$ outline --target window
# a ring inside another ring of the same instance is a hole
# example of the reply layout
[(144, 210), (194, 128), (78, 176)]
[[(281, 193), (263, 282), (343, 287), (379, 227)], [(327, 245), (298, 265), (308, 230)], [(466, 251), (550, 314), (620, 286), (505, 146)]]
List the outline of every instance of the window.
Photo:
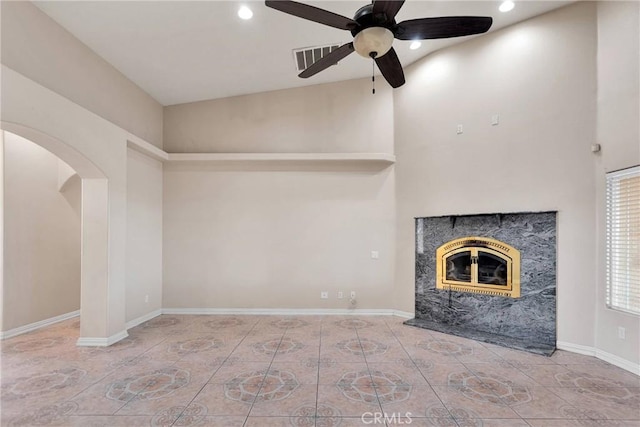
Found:
[(640, 315), (640, 166), (630, 168), (607, 174), (606, 203), (606, 274), (607, 294), (606, 299), (608, 307)]

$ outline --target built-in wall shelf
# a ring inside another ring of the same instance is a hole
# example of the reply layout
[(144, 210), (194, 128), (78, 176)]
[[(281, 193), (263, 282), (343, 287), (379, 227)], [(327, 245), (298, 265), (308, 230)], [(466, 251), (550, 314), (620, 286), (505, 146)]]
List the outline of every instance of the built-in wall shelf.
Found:
[(294, 166), (296, 165), (317, 164), (356, 165), (374, 165), (386, 167), (395, 163), (395, 155), (387, 153), (168, 153), (148, 143), (132, 137), (128, 141), (128, 147), (158, 160), (169, 163), (182, 163), (233, 164), (273, 164)]
[(395, 156), (390, 154), (382, 153), (168, 153), (168, 162), (197, 162), (218, 163), (241, 162), (266, 162), (289, 163), (328, 162), (335, 163), (372, 163), (391, 164), (395, 163)]
[(168, 153), (157, 147), (135, 136), (130, 134), (127, 140), (127, 147), (134, 150), (146, 155), (154, 159), (164, 162), (168, 160)]

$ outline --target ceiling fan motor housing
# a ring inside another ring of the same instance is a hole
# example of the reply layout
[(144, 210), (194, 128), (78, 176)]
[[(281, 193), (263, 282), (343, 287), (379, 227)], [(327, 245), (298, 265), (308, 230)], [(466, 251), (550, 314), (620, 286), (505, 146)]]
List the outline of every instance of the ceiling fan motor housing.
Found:
[(386, 14), (383, 13), (373, 14), (373, 4), (369, 4), (360, 8), (354, 15), (354, 19), (359, 25), (351, 30), (354, 40), (354, 48), (358, 54), (366, 58), (377, 58), (386, 54), (391, 48), (394, 39), (394, 35), (392, 31), (396, 24), (394, 19), (388, 20)]

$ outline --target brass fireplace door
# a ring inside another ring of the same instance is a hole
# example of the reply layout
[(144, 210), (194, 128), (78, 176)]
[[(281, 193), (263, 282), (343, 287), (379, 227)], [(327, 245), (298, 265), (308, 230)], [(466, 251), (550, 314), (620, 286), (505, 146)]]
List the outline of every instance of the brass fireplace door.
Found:
[(437, 273), (436, 284), (437, 289), (477, 293), (515, 298), (520, 297), (520, 252), (508, 244), (494, 239), (482, 237), (464, 237), (446, 243), (438, 248), (436, 252)]

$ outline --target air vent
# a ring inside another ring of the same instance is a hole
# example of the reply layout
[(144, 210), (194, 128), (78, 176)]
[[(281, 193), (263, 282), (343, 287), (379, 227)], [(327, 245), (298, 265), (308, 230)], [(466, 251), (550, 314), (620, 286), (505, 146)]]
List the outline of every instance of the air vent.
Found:
[(293, 51), (295, 67), (298, 72), (303, 71), (320, 59), (341, 46), (336, 44), (334, 45), (318, 46), (314, 47), (295, 49)]

